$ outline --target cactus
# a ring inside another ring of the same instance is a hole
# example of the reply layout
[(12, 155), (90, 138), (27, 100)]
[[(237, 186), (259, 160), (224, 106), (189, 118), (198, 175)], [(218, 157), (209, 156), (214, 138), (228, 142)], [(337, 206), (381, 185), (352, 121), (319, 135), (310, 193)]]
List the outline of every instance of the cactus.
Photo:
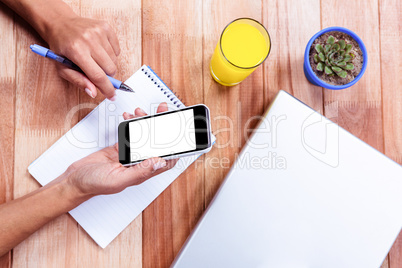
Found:
[(355, 56), (354, 54), (350, 52), (352, 48), (352, 44), (346, 44), (345, 40), (340, 40), (335, 43), (335, 39), (332, 35), (328, 37), (325, 45), (321, 44), (316, 44), (315, 47), (317, 54), (314, 55), (314, 60), (317, 64), (317, 71), (324, 71), (325, 74), (331, 76), (335, 74), (340, 77), (345, 78), (348, 70), (353, 70), (354, 66), (351, 62)]

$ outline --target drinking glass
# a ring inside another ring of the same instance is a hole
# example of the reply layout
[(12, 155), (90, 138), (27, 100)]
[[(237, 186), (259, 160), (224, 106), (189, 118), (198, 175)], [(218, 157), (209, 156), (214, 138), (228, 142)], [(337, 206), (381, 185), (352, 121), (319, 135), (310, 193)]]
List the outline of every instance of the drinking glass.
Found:
[(270, 37), (268, 32), (262, 24), (255, 20), (250, 18), (240, 18), (231, 22), (224, 28), (211, 60), (210, 67), (211, 74), (215, 81), (224, 86), (233, 86), (238, 84), (254, 71), (257, 67), (263, 63), (268, 56), (270, 51), (271, 45)]

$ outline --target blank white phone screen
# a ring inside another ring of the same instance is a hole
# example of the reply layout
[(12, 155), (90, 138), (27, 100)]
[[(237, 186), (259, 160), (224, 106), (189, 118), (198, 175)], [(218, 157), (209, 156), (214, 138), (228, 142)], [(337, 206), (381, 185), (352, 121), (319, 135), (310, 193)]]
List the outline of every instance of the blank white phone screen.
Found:
[(131, 162), (146, 159), (152, 157), (162, 156), (194, 150), (196, 149), (194, 121), (194, 113), (193, 109), (187, 110), (135, 121), (129, 123), (130, 151)]

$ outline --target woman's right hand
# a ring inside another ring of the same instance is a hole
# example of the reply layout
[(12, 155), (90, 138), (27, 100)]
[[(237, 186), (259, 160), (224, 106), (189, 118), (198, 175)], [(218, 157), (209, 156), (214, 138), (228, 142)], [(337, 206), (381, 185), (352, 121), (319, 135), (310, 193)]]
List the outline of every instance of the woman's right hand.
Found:
[(117, 70), (117, 57), (120, 52), (119, 42), (115, 33), (107, 22), (82, 17), (74, 15), (54, 22), (46, 35), (46, 39), (49, 44), (51, 50), (68, 58), (81, 68), (85, 75), (60, 64), (57, 64), (57, 69), (60, 76), (83, 90), (94, 99), (97, 95), (97, 87), (105, 97), (111, 100), (115, 100), (115, 89), (112, 84), (105, 75), (114, 76)]

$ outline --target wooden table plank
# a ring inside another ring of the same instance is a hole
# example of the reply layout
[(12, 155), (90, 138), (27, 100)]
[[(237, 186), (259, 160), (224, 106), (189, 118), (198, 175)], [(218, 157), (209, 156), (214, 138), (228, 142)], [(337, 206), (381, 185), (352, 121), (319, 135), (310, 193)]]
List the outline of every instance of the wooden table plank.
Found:
[[(118, 71), (115, 77), (122, 80), (128, 79), (132, 74), (140, 68), (141, 64), (141, 0), (129, 1), (122, 0), (114, 1), (96, 1), (96, 6), (92, 0), (81, 0), (81, 16), (96, 19), (107, 21), (114, 30), (118, 36), (121, 52), (118, 58)], [(83, 229), (79, 226), (79, 239), (78, 243), (80, 263), (78, 267), (141, 267), (142, 263), (142, 217), (140, 215), (110, 244), (104, 249), (100, 248)], [(80, 104), (90, 107), (105, 99), (99, 91), (97, 99), (92, 99), (84, 92), (80, 92)], [(80, 118), (86, 116), (90, 109), (81, 110)]]
[[(328, 0), (323, 0), (321, 3), (322, 8), (321, 12), (322, 24), (322, 28), (326, 28), (332, 26), (339, 26), (347, 28), (355, 32), (363, 41), (366, 47), (368, 54), (368, 64), (367, 69), (363, 77), (353, 86), (347, 89), (341, 90), (324, 90), (324, 95), (325, 115), (329, 114), (333, 115), (338, 114), (337, 119), (338, 124), (378, 150), (383, 152), (383, 136), (381, 100), (381, 86), (379, 48), (379, 33), (378, 0), (363, 1), (365, 2), (342, 0), (335, 2)], [(355, 12), (358, 10), (364, 10), (364, 12)]]
[[(16, 61), (17, 74), (16, 81), (16, 113), (15, 118), (16, 122), (15, 139), (15, 161), (19, 164), (14, 167), (14, 197), (18, 198), (40, 187), (36, 180), (30, 176), (27, 170), (28, 165), (39, 156), (62, 135), (69, 129), (64, 129), (66, 115), (72, 107), (78, 104), (78, 94), (77, 90), (57, 75), (54, 63), (30, 52), (29, 45), (35, 43), (44, 44), (44, 42), (26, 22), (19, 17), (16, 21), (17, 54)], [(60, 266), (71, 267), (77, 266), (77, 251), (78, 231), (76, 222), (69, 215), (63, 215), (42, 228), (15, 248), (13, 254), (13, 267), (56, 267)], [(79, 119), (75, 115), (71, 123), (75, 124)]]
[(268, 28), (272, 41), (272, 47), (271, 52), (264, 69), (264, 83), (266, 95), (266, 106), (271, 102), (273, 98), (280, 89), (287, 91), (314, 109), (323, 112), (322, 88), (312, 85), (305, 77), (303, 69), (305, 48), (307, 43), (312, 36), (321, 29), (320, 24), (320, 0), (298, 1), (283, 1), (269, 0), (264, 2), (263, 9), (263, 15), (264, 23)]
[[(402, 41), (401, 31), (402, 25), (402, 6), (401, 1), (393, 0), (384, 0), (379, 1), (380, 31), (380, 47), (382, 96), (383, 100), (382, 104), (384, 133), (384, 148), (385, 154), (398, 163), (402, 165), (402, 95), (401, 91), (402, 79), (402, 54), (400, 48), (395, 49), (395, 44), (400, 44)], [(389, 254), (389, 268), (395, 268), (402, 267), (402, 233), (400, 233)], [(395, 211), (395, 213), (400, 213), (400, 211)]]
[(218, 42), (221, 33), (226, 25), (235, 19), (243, 17), (249, 17), (262, 22), (262, 8), (261, 1), (254, 0), (250, 1), (235, 0), (213, 1), (203, 1), (203, 26), (204, 30), (203, 41), (204, 45), (203, 52), (204, 103), (211, 108), (212, 128), (217, 138), (216, 143), (211, 151), (206, 155), (205, 176), (205, 204), (208, 205), (218, 189), (234, 161), (251, 132), (249, 131), (257, 124), (258, 120), (247, 121), (254, 116), (260, 116), (264, 110), (263, 68), (259, 67), (239, 85), (231, 87), (225, 87), (220, 85), (213, 80), (210, 74), (210, 61), (215, 48)]
[[(0, 58), (2, 59), (0, 62), (0, 98), (3, 102), (0, 106), (0, 204), (9, 201), (13, 198), (13, 182), (14, 160), (14, 134), (15, 124), (14, 120), (15, 108), (15, 41), (16, 43), (14, 32), (14, 13), (2, 4), (0, 4), (0, 39), (2, 40), (2, 44), (0, 48)], [(0, 268), (6, 268), (11, 266), (11, 252), (0, 258)]]
[[(160, 1), (150, 0), (143, 2), (143, 63), (151, 66), (170, 88), (177, 93), (187, 106), (203, 102), (202, 73), (202, 0), (176, 2), (162, 5)], [(203, 177), (203, 164), (193, 165), (188, 169), (143, 212), (143, 267), (168, 267), (197, 222), (204, 208)]]
[[(347, 28), (355, 32), (363, 41), (366, 47), (368, 55), (368, 64), (367, 69), (363, 77), (355, 85), (350, 88), (338, 91), (332, 90), (324, 90), (324, 95), (325, 115), (331, 114), (339, 125), (378, 150), (384, 152), (383, 118), (382, 109), (383, 102), (381, 92), (381, 85), (379, 35), (379, 12), (378, 1), (372, 0), (363, 2), (342, 0), (335, 2), (327, 0), (323, 0), (321, 13), (322, 19), (322, 27), (339, 26)], [(385, 268), (388, 264), (388, 256), (381, 267)], [(355, 12), (358, 10), (364, 10), (364, 12)]]
[(402, 165), (402, 95), (401, 91), (402, 81), (402, 53), (400, 47), (395, 50), (395, 44), (400, 44), (402, 41), (401, 27), (402, 29), (402, 6), (401, 1), (395, 0), (384, 0), (380, 2), (380, 46), (381, 68), (381, 80), (382, 86), (384, 129), (384, 146), (385, 154), (398, 163)]

